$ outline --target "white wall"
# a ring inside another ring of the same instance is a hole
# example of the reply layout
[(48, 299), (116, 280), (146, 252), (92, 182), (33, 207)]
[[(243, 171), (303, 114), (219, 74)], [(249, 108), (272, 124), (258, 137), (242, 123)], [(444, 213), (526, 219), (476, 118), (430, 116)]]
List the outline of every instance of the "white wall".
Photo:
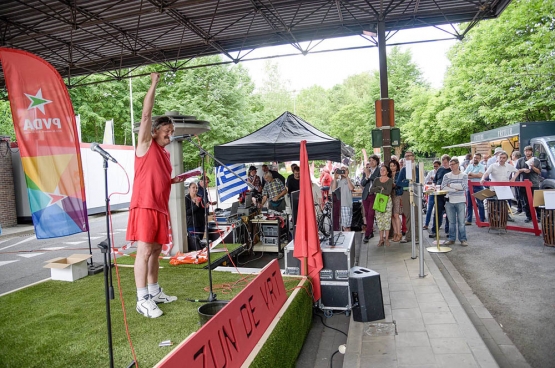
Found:
[[(110, 197), (110, 205), (111, 209), (125, 208), (129, 206), (134, 175), (134, 149), (132, 146), (110, 145), (102, 145), (102, 148), (111, 154), (125, 170), (118, 165), (109, 161), (108, 168), (108, 194), (115, 192), (130, 192), (126, 194), (115, 194)], [(81, 143), (81, 154), (84, 177), (85, 189), (88, 213), (91, 214), (105, 212), (105, 187), (103, 161), (102, 156), (95, 152), (91, 151), (89, 143)], [(19, 151), (12, 153), (12, 162), (16, 200), (16, 207), (18, 219), (30, 219), (31, 213), (26, 184)], [(129, 178), (129, 189), (126, 176), (126, 171)]]

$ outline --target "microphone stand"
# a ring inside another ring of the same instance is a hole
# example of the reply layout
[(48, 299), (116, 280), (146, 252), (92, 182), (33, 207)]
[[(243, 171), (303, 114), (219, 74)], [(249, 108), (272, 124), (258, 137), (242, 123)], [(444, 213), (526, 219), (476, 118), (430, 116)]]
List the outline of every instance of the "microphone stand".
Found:
[[(205, 195), (207, 198), (207, 186), (205, 170), (205, 160), (206, 156), (211, 158), (222, 166), (228, 169), (228, 171), (243, 181), (252, 189), (255, 187), (252, 184), (242, 178), (219, 160), (212, 155), (208, 152), (203, 149), (200, 145), (194, 142), (191, 135), (186, 135), (178, 137), (186, 139), (193, 145), (199, 149), (199, 156), (201, 157), (202, 161), (203, 180)], [(207, 252), (208, 262), (209, 284), (209, 294), (207, 299), (203, 300), (196, 300), (188, 299), (189, 301), (200, 302), (211, 302), (216, 301), (216, 294), (213, 293), (211, 260), (210, 255), (210, 240), (209, 235), (208, 212), (208, 207), (205, 202), (205, 198), (203, 197), (203, 202), (205, 206), (205, 230), (207, 238)]]
[(90, 261), (87, 266), (88, 266), (88, 274), (91, 275), (97, 274), (103, 271), (103, 266), (101, 263), (97, 263), (93, 262), (93, 257), (90, 233), (90, 227), (87, 232), (88, 236), (89, 252), (91, 256)]
[(111, 267), (111, 257), (112, 247), (110, 233), (109, 205), (110, 201), (108, 191), (108, 159), (103, 156), (103, 164), (105, 184), (106, 221), (106, 229), (107, 239), (106, 241), (109, 249), (108, 256), (108, 265), (110, 266), (109, 273), (109, 291), (110, 299), (114, 300), (114, 292), (112, 276)]
[(109, 246), (106, 241), (102, 241), (98, 246), (103, 254), (104, 262), (104, 278), (105, 292), (106, 310), (106, 314), (108, 337), (108, 348), (109, 354), (110, 368), (114, 367), (112, 336), (111, 320), (110, 301), (111, 297), (110, 293), (109, 280), (108, 274), (111, 273), (110, 266), (108, 260), (109, 250)]
[(108, 180), (108, 176), (107, 172), (108, 168), (108, 161), (105, 157), (103, 165), (105, 176), (105, 190), (106, 212), (106, 227), (107, 239), (98, 244), (98, 246), (103, 254), (104, 262), (104, 280), (106, 304), (106, 313), (108, 337), (108, 346), (109, 352), (110, 368), (114, 368), (111, 321), (110, 300), (114, 298), (114, 290), (112, 282), (111, 263), (111, 243), (110, 232), (109, 209)]
[[(109, 359), (109, 367), (113, 368), (114, 366), (113, 348), (112, 337), (111, 316), (110, 301), (115, 298), (111, 271), (112, 267), (111, 257), (112, 247), (110, 233), (109, 205), (108, 182), (108, 158), (104, 155), (100, 154), (103, 158), (104, 180), (105, 188), (106, 230), (107, 238), (97, 245), (103, 255), (104, 262), (103, 266), (105, 291), (106, 309), (107, 331)], [(136, 362), (132, 361), (128, 368), (135, 366)], [(89, 234), (89, 248), (90, 246), (90, 232)]]
[[(210, 238), (209, 231), (208, 214), (209, 210), (207, 201), (206, 199), (208, 195), (207, 191), (208, 191), (206, 178), (205, 167), (205, 159), (207, 152), (199, 146), (199, 154), (202, 160), (203, 184), (203, 195), (202, 200), (204, 208), (205, 228), (207, 247), (208, 266), (209, 282), (209, 294), (207, 300), (199, 300), (199, 302), (212, 302), (217, 300), (216, 296), (213, 292), (212, 270), (211, 266), (210, 243), (211, 243)], [(192, 142), (192, 140), (189, 141)]]

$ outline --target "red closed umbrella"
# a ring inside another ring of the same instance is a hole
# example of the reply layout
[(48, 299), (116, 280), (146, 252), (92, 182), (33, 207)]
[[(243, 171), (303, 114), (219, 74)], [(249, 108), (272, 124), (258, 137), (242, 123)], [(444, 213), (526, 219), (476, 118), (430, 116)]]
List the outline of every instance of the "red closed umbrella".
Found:
[(322, 253), (318, 233), (315, 209), (313, 200), (311, 176), (310, 177), (308, 158), (305, 140), (302, 140), (300, 148), (300, 188), (297, 219), (294, 243), (294, 257), (300, 259), (301, 265), (302, 275), (308, 276), (312, 279), (313, 287), (314, 301), (319, 301), (321, 294), (319, 271), (323, 268)]

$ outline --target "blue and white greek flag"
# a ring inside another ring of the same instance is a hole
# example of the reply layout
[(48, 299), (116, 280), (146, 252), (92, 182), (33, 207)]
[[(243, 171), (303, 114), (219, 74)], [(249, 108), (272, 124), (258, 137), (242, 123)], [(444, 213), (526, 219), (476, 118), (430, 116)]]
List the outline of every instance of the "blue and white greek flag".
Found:
[(245, 164), (232, 164), (227, 167), (242, 178), (240, 179), (229, 171), (226, 167), (222, 166), (217, 167), (217, 183), (220, 200), (224, 201), (234, 196), (237, 196), (248, 189), (246, 182), (247, 178), (246, 168)]

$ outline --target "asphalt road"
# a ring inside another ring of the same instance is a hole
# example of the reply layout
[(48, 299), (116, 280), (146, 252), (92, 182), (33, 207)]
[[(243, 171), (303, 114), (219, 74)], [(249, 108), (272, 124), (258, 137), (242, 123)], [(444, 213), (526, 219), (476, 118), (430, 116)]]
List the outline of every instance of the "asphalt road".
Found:
[[(465, 248), (455, 245), (452, 252), (446, 253), (449, 259), (461, 274), (465, 280), (523, 355), (529, 364), (535, 368), (555, 367), (555, 357), (553, 345), (555, 338), (555, 248), (543, 247), (543, 237), (521, 232), (512, 231), (502, 234), (472, 225), (466, 227), (469, 246)], [(523, 224), (524, 216), (515, 216), (516, 221)]]
[[(50, 277), (50, 269), (44, 268), (45, 262), (54, 258), (67, 257), (75, 253), (84, 254), (89, 254), (89, 239), (87, 233), (80, 233), (71, 236), (41, 240), (36, 239), (34, 235), (0, 238), (0, 295)], [(103, 263), (103, 257), (97, 245), (106, 238), (106, 219), (104, 215), (89, 216), (91, 247), (93, 254), (93, 263)], [(118, 247), (125, 245), (125, 233), (127, 225), (128, 212), (113, 212), (112, 219), (112, 225), (114, 232), (114, 244)]]

